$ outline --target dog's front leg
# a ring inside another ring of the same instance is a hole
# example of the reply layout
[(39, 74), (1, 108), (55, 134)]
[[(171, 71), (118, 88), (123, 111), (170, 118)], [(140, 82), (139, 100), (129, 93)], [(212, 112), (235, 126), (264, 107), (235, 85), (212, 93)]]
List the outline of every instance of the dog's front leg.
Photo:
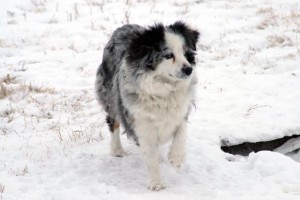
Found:
[(156, 191), (160, 190), (164, 188), (164, 185), (161, 183), (159, 165), (159, 147), (157, 138), (154, 133), (150, 133), (146, 135), (144, 136), (146, 137), (139, 137), (140, 147), (144, 157), (145, 162), (148, 172), (150, 180), (148, 187), (151, 190), (156, 190)]
[(174, 136), (170, 150), (168, 154), (168, 158), (170, 162), (173, 166), (177, 168), (181, 167), (181, 166), (185, 160), (186, 154), (185, 150), (186, 146), (186, 122), (184, 121), (178, 128), (174, 134)]

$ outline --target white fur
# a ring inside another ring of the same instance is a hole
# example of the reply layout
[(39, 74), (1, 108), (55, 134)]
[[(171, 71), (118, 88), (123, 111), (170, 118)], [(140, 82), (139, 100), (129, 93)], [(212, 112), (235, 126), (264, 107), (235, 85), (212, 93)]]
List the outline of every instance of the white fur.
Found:
[(123, 85), (127, 91), (134, 91), (139, 94), (137, 101), (132, 105), (124, 99), (124, 104), (133, 115), (135, 132), (139, 140), (141, 151), (144, 157), (150, 179), (149, 188), (153, 190), (159, 190), (165, 187), (160, 180), (159, 161), (160, 156), (159, 151), (159, 146), (171, 140), (173, 140), (168, 157), (171, 164), (176, 167), (180, 167), (185, 159), (186, 125), (185, 119), (193, 96), (192, 88), (195, 78), (194, 72), (188, 78), (184, 79), (177, 77), (177, 74), (180, 73), (183, 65), (190, 65), (184, 56), (184, 42), (180, 36), (170, 33), (166, 33), (166, 41), (168, 46), (175, 56), (175, 60), (171, 59), (163, 61), (153, 72), (147, 73), (138, 80), (140, 84), (127, 84), (132, 78), (126, 78), (127, 74), (126, 72), (127, 68), (125, 64), (121, 67)]
[(111, 131), (111, 155), (118, 157), (124, 157), (122, 156), (126, 155), (125, 151), (124, 151), (120, 141), (120, 128), (115, 129), (112, 133)]
[[(141, 92), (139, 103), (131, 108), (134, 109), (135, 129), (137, 135), (139, 139), (141, 150), (144, 155), (145, 161), (149, 172), (150, 180), (150, 185), (162, 185), (161, 182), (159, 172), (159, 145), (164, 144), (173, 138), (173, 141), (169, 155), (169, 159), (172, 164), (177, 167), (180, 167), (185, 157), (185, 142), (186, 138), (185, 127), (185, 115), (187, 114), (191, 98), (187, 92), (186, 88), (179, 85), (172, 90), (167, 97), (162, 97), (152, 96)], [(158, 91), (159, 87), (157, 87)]]

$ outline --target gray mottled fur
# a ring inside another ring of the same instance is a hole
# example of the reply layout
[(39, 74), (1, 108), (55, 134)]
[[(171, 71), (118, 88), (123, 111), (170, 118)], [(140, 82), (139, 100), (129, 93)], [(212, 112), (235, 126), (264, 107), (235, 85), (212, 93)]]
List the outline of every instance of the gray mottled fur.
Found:
[[(130, 41), (130, 35), (133, 35), (144, 30), (144, 28), (140, 26), (136, 25), (126, 25), (115, 30), (110, 40), (107, 44), (104, 50), (102, 63), (99, 67), (97, 71), (96, 82), (96, 91), (97, 99), (102, 105), (110, 118), (114, 119), (121, 122), (128, 136), (134, 138), (134, 139), (138, 145), (138, 140), (134, 132), (131, 121), (132, 120), (127, 109), (124, 107), (121, 96), (120, 85), (120, 79), (119, 72), (128, 46)], [(129, 94), (127, 98), (135, 98), (134, 95), (136, 94)]]

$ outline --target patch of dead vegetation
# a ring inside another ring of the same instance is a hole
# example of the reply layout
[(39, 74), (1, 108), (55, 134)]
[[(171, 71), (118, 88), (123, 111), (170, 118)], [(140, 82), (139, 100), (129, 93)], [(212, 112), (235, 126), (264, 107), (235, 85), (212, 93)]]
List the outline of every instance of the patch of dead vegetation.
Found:
[(295, 60), (296, 59), (296, 55), (292, 53), (290, 53), (288, 54), (284, 56), (283, 55), (283, 59)]
[(263, 14), (274, 13), (274, 11), (272, 7), (268, 7), (264, 8), (259, 8), (256, 13), (257, 14)]
[(293, 46), (293, 43), (290, 37), (286, 36), (272, 35), (267, 37), (268, 44), (268, 48), (274, 47), (278, 47)]
[(0, 184), (0, 192), (1, 194), (4, 193), (5, 187), (4, 185)]
[(24, 89), (30, 91), (28, 92), (41, 93), (47, 93), (52, 94), (56, 93), (55, 89), (53, 88), (51, 88), (43, 86), (34, 85), (31, 83), (30, 82), (28, 86), (28, 84), (23, 84), (23, 86), (21, 87), (26, 88)]
[(2, 83), (0, 83), (0, 99), (3, 99), (11, 95), (12, 95), (13, 91), (12, 93), (12, 90), (7, 87)]
[(43, 86), (35, 85), (31, 83), (23, 83), (19, 80), (16, 78), (18, 77), (8, 74), (7, 75), (1, 78), (0, 79), (0, 99), (8, 98), (14, 94), (22, 92), (23, 93), (46, 93), (53, 94), (57, 92), (54, 90), (56, 89)]
[(1, 78), (0, 79), (0, 83), (4, 83), (8, 85), (9, 84), (16, 84), (17, 82), (17, 77), (15, 76), (13, 76), (9, 74), (7, 74), (7, 75)]
[(3, 118), (7, 118), (7, 122), (10, 123), (12, 120), (13, 122), (15, 111), (13, 108), (8, 108), (0, 112), (0, 117)]
[(31, 0), (31, 2), (33, 5), (33, 12), (37, 13), (41, 13), (46, 11), (46, 6), (45, 8), (46, 1), (42, 0)]
[(265, 15), (267, 15), (257, 26), (258, 29), (263, 30), (271, 26), (275, 26), (279, 24), (279, 16), (275, 14), (273, 13), (275, 12), (270, 12)]
[(272, 7), (265, 7), (267, 8), (262, 8), (258, 9), (256, 13), (260, 15), (264, 15), (264, 19), (257, 25), (257, 28), (263, 30), (269, 27), (276, 26), (280, 26), (284, 25), (288, 27), (292, 26), (290, 25), (296, 25), (294, 26), (299, 27), (293, 31), (300, 32), (300, 27), (299, 29), (300, 23), (300, 12), (297, 10), (293, 8), (290, 12), (289, 14), (279, 14), (281, 13), (275, 11)]

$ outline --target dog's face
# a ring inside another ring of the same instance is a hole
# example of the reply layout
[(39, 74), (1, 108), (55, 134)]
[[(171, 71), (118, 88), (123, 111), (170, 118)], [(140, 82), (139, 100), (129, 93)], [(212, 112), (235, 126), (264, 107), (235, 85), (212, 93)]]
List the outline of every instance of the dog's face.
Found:
[[(192, 74), (194, 61), (194, 53), (186, 44), (183, 37), (175, 33), (171, 32), (166, 32), (165, 35), (166, 46), (162, 53), (162, 58), (161, 62), (157, 65), (155, 72), (157, 72), (155, 74), (174, 79), (186, 79)], [(189, 53), (193, 56), (193, 60), (188, 61), (187, 54)]]
[(195, 60), (196, 44), (200, 33), (188, 27), (183, 22), (177, 22), (172, 25), (165, 27), (161, 24), (158, 24), (145, 30), (144, 32), (134, 35), (129, 45), (126, 60), (128, 64), (137, 75), (147, 73), (152, 75), (152, 77), (157, 77), (175, 81), (188, 79), (193, 72), (193, 67), (195, 64)]

